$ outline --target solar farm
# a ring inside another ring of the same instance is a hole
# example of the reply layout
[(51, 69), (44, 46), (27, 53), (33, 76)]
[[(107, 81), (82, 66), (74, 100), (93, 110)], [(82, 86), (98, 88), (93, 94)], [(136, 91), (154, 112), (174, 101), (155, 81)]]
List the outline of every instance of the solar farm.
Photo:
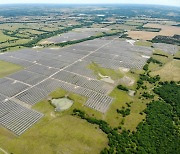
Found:
[(141, 69), (152, 54), (152, 49), (148, 47), (135, 46), (125, 41), (120, 41), (118, 38), (112, 39), (101, 38), (99, 39), (88, 41), (67, 47), (54, 49), (49, 48), (39, 49), (24, 49), (14, 52), (4, 53), (0, 55), (0, 60), (9, 62), (23, 66), (24, 69), (0, 79), (0, 85), (1, 83), (0, 92), (0, 124), (17, 135), (20, 135), (33, 125), (35, 123), (43, 117), (43, 114), (33, 110), (31, 107), (43, 99), (47, 97), (50, 93), (59, 88), (87, 97), (87, 101), (84, 105), (88, 107), (103, 113), (107, 111), (113, 100), (114, 99), (107, 95), (112, 91), (115, 85), (102, 81), (97, 79), (96, 75), (87, 66), (93, 62), (98, 64), (104, 68), (117, 69), (121, 67), (130, 68)]
[(97, 33), (91, 31), (89, 32), (82, 32), (84, 33), (80, 32), (71, 32), (65, 33), (61, 35), (52, 37), (47, 39), (47, 42), (54, 43), (59, 43), (75, 40), (79, 40), (90, 37), (91, 36), (96, 34)]

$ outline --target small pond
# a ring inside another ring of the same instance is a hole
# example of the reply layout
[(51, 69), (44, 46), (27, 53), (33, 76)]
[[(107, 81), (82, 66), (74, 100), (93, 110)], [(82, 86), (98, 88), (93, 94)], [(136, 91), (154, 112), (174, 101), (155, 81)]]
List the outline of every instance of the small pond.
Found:
[(62, 111), (69, 109), (73, 104), (74, 103), (73, 100), (69, 99), (64, 97), (65, 98), (53, 99), (52, 98), (51, 103), (54, 107), (55, 105), (55, 111), (59, 111), (57, 112)]

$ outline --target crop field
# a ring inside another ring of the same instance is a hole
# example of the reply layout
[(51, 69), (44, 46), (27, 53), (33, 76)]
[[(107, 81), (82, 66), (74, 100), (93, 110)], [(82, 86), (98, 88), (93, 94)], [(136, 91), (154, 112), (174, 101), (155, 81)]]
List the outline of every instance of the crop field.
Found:
[(145, 27), (160, 28), (161, 28), (161, 31), (157, 34), (159, 35), (168, 36), (172, 36), (176, 34), (176, 35), (180, 35), (180, 28), (175, 26), (166, 25), (154, 24), (147, 24), (143, 26)]
[(128, 36), (132, 38), (133, 39), (147, 40), (151, 40), (152, 39), (159, 34), (157, 33), (159, 32), (154, 32), (140, 31), (129, 31), (128, 34)]
[(180, 35), (180, 28), (178, 27), (166, 25), (154, 24), (149, 24), (151, 23), (144, 25), (144, 27), (156, 28), (160, 28), (162, 30), (159, 32), (151, 32), (143, 31), (139, 31), (133, 30), (135, 31), (129, 31), (128, 33), (129, 37), (131, 37), (133, 39), (147, 40), (151, 40), (156, 36), (160, 35), (167, 36), (174, 36), (176, 33), (176, 35)]

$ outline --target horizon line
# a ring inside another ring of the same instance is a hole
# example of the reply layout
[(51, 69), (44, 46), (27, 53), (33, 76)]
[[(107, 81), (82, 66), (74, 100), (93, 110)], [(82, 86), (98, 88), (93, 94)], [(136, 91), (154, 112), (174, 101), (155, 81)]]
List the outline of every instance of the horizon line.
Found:
[(65, 5), (118, 5), (116, 4), (121, 5), (146, 5), (161, 6), (167, 6), (180, 7), (180, 5), (177, 6), (177, 5), (160, 4), (154, 4), (140, 3), (52, 3), (54, 2), (50, 3), (52, 2), (38, 3), (30, 3), (28, 2), (24, 3), (20, 3), (16, 2), (18, 3), (0, 3), (0, 5), (15, 5), (22, 4), (20, 5), (24, 4), (22, 5), (31, 4), (47, 4), (54, 5), (52, 4)]

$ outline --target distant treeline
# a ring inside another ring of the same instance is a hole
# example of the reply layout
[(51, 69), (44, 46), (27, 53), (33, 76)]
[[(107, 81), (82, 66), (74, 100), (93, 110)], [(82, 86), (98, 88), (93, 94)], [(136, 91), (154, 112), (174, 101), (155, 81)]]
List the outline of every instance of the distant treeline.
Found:
[(138, 31), (142, 31), (155, 32), (160, 32), (161, 30), (161, 28), (157, 28), (147, 27), (140, 26), (136, 28), (136, 32), (138, 29)]
[[(102, 14), (106, 17), (119, 16), (123, 19), (125, 19), (133, 17), (149, 17), (153, 18), (166, 19), (173, 20), (179, 22), (180, 22), (180, 19), (179, 12), (180, 14), (179, 7), (171, 7), (147, 5), (98, 5), (98, 7), (106, 8), (104, 9), (89, 9), (89, 6), (87, 9), (78, 9), (78, 7), (79, 6), (79, 8), (83, 6), (82, 5), (78, 5), (76, 7), (77, 9), (73, 12), (76, 14), (86, 14), (90, 15), (95, 16), (98, 14)], [(42, 5), (35, 4), (37, 5), (7, 5), (6, 7), (0, 6), (0, 16), (8, 17), (27, 16), (48, 16), (50, 12), (52, 14), (59, 15), (63, 14), (61, 7), (62, 8), (69, 8), (75, 7), (71, 5), (46, 5), (44, 4), (42, 8)], [(104, 20), (103, 19), (102, 15), (101, 17), (97, 17), (95, 20), (99, 22), (99, 18), (101, 18), (100, 20)], [(170, 12), (178, 15), (170, 16), (169, 17)]]

